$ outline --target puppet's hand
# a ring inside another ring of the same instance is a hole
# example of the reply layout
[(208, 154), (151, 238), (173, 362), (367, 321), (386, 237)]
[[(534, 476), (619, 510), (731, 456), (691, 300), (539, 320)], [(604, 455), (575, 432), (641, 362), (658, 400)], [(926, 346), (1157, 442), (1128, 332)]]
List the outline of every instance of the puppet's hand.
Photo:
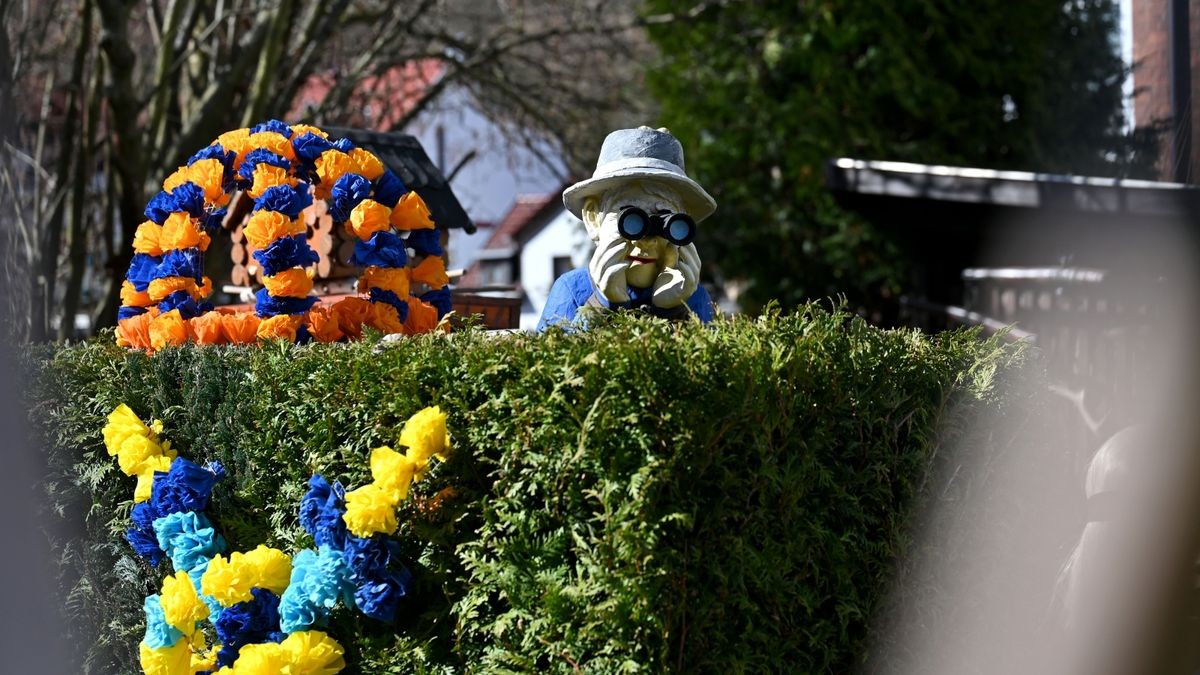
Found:
[(589, 274), (599, 293), (612, 303), (618, 304), (628, 302), (630, 298), (628, 290), (626, 275), (630, 262), (628, 256), (630, 249), (629, 242), (618, 235), (614, 237), (601, 237), (589, 263)]
[(693, 244), (678, 248), (677, 260), (673, 262), (669, 260), (663, 270), (657, 277), (653, 287), (652, 304), (658, 308), (669, 309), (683, 305), (697, 289), (701, 264), (699, 256)]

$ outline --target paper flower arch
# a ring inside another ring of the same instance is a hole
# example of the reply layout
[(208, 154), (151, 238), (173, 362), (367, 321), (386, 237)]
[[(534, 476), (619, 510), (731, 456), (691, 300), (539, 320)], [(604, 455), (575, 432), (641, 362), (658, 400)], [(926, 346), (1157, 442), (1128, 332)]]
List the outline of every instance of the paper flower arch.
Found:
[(385, 446), (373, 450), (370, 459), (372, 482), (350, 492), (314, 474), (299, 509), (300, 524), (313, 538), (316, 547), (291, 554), (261, 545), (251, 551), (225, 554), (226, 542), (205, 514), (214, 485), (226, 474), (219, 462), (201, 466), (182, 457), (161, 437), (162, 423), (146, 424), (124, 403), (109, 415), (103, 434), (106, 447), (124, 473), (138, 478), (127, 539), (137, 554), (155, 567), (169, 560), (173, 573), (165, 576), (159, 593), (145, 598), (146, 631), (139, 648), (141, 666), (145, 675), (279, 675), (332, 675), (345, 667), (342, 645), (320, 629), (339, 602), (379, 621), (393, 621), (413, 579), (398, 552), (396, 508), (406, 497), (411, 483), (424, 477), (433, 458), (444, 459), (451, 448), (445, 415), (437, 406), (417, 412), (406, 423), (399, 438), (404, 454)]
[[(344, 139), (332, 141), (319, 128), (271, 120), (253, 127), (226, 132), (164, 180), (162, 190), (149, 201), (133, 242), (134, 253), (121, 293), (116, 341), (122, 346), (152, 350), (189, 341), (202, 344), (249, 343), (262, 338), (328, 342), (361, 337), (363, 325), (387, 333), (414, 334), (431, 331), (450, 309), (450, 295), (439, 234), (424, 202), (370, 152)], [(264, 274), (253, 312), (216, 311), (207, 300), (213, 285), (203, 273), (204, 253), (221, 226), (233, 191), (244, 190), (255, 202), (243, 232)], [(343, 225), (358, 238), (350, 263), (366, 268), (357, 285), (361, 297), (348, 297), (328, 307), (316, 306), (311, 267), (319, 258), (309, 245), (300, 213), (314, 198), (327, 200), (334, 225)]]

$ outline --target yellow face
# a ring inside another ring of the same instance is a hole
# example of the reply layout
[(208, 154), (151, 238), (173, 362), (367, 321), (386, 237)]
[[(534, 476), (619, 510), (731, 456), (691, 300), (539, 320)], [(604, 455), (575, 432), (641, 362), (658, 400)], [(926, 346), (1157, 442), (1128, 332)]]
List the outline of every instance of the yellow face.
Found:
[[(650, 214), (665, 212), (678, 212), (682, 210), (679, 198), (665, 186), (637, 181), (620, 187), (603, 196), (593, 207), (595, 211), (588, 213), (589, 209), (585, 207), (585, 221), (593, 231), (593, 238), (603, 242), (620, 237), (617, 224), (621, 210), (630, 206), (637, 207)], [(646, 288), (653, 286), (657, 277), (665, 268), (675, 266), (678, 260), (678, 247), (662, 237), (648, 237), (638, 240), (626, 240), (629, 246), (628, 258), (629, 264), (626, 274), (628, 286)]]

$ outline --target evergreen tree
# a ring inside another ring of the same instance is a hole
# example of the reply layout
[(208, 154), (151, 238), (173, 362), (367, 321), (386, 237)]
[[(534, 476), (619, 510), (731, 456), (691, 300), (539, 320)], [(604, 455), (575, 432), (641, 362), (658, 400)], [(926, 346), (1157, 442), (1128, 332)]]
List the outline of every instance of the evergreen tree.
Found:
[[(936, 0), (757, 2), (713, 2), (703, 5), (675, 0), (647, 0), (650, 34), (661, 53), (647, 80), (662, 104), (662, 122), (687, 144), (688, 171), (720, 199), (721, 209), (700, 229), (707, 262), (721, 277), (749, 281), (741, 305), (752, 311), (771, 298), (790, 306), (812, 297), (845, 293), (853, 302), (873, 305), (897, 288), (901, 267), (888, 241), (866, 223), (838, 207), (823, 185), (822, 162), (834, 156), (1112, 176), (1147, 175), (1154, 157), (1126, 135), (1121, 86), (1127, 71), (1117, 50), (1118, 9), (1114, 0), (979, 0), (949, 3)], [(653, 15), (689, 12), (693, 20), (655, 26)]]

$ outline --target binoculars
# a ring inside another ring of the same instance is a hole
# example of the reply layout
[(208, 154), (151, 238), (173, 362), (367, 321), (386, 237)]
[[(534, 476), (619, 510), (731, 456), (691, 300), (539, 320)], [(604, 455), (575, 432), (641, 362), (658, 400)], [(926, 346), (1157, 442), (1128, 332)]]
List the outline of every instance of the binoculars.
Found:
[(696, 230), (696, 223), (689, 215), (681, 213), (662, 213), (651, 215), (637, 207), (630, 206), (621, 209), (618, 220), (618, 230), (623, 238), (634, 241), (647, 237), (661, 236), (677, 246), (685, 246), (693, 240)]

